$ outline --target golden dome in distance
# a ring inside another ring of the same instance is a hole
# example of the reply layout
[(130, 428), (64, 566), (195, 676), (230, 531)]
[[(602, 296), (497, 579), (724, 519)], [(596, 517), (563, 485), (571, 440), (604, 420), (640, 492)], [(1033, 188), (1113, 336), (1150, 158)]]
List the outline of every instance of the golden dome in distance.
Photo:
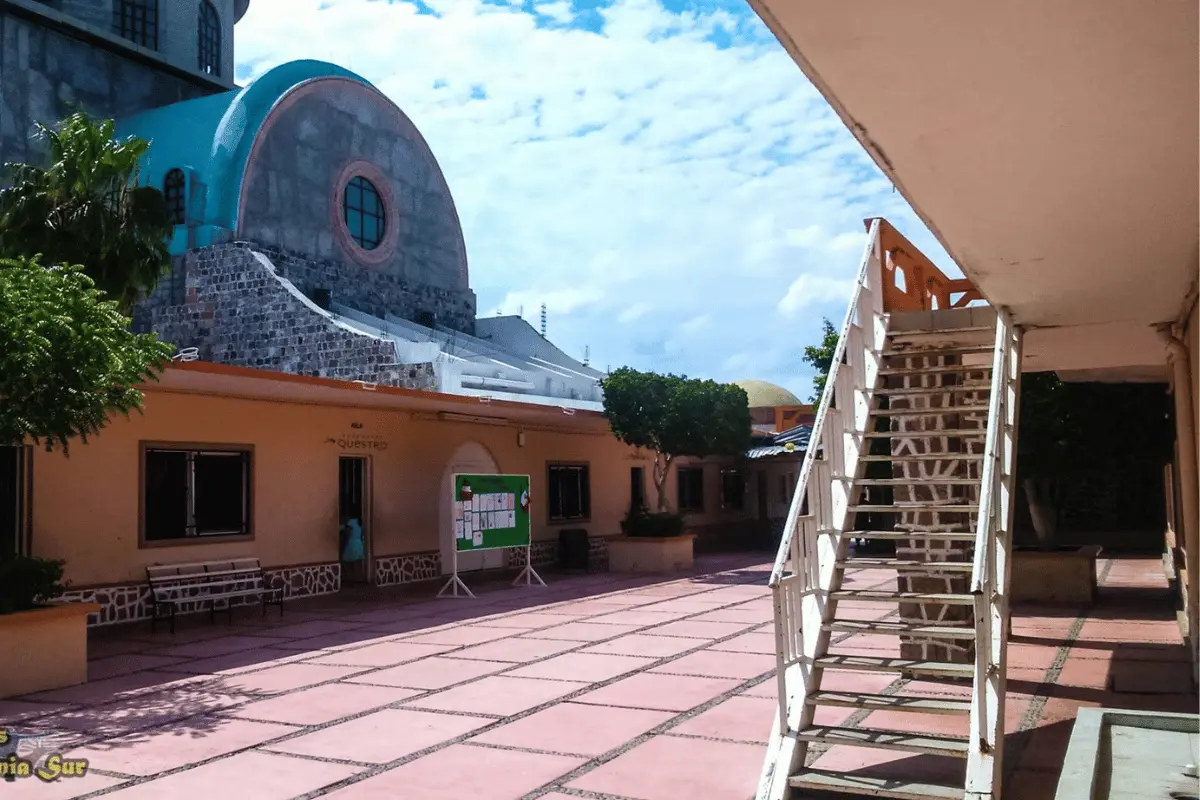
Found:
[(765, 381), (749, 379), (735, 381), (734, 383), (745, 391), (748, 397), (748, 404), (750, 408), (756, 408), (803, 405), (803, 401), (796, 397), (793, 393), (782, 387)]

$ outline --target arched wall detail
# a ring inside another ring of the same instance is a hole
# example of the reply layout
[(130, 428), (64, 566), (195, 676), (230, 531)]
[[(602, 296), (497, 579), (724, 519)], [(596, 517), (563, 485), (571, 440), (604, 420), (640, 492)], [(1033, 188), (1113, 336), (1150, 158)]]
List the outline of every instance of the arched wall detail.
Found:
[[(476, 441), (468, 441), (458, 447), (444, 465), (440, 487), (438, 526), (438, 539), (441, 556), (442, 574), (447, 575), (452, 574), (454, 555), (452, 493), (453, 488), (452, 481), (455, 473), (480, 474), (500, 474), (501, 470), (499, 462), (486, 446)], [(458, 554), (458, 568), (460, 572), (505, 566), (505, 550)]]

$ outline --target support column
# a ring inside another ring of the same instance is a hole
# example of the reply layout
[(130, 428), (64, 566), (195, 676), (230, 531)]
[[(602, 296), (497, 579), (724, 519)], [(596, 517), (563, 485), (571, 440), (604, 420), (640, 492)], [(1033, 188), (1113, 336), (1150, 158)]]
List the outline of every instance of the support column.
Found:
[(1182, 534), (1184, 541), (1188, 633), (1192, 659), (1194, 680), (1200, 681), (1200, 597), (1200, 483), (1197, 473), (1196, 437), (1190, 354), (1175, 329), (1160, 329), (1168, 350), (1168, 361), (1172, 369), (1172, 387), (1174, 402), (1179, 473), (1179, 487), (1182, 509)]

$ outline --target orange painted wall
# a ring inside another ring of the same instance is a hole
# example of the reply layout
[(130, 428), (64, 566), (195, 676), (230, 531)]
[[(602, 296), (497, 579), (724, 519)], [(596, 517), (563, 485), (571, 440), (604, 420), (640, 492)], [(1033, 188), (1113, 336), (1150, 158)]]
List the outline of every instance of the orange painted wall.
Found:
[[(458, 446), (473, 440), (489, 450), (502, 473), (530, 474), (534, 501), (546, 495), (547, 461), (590, 463), (592, 517), (588, 522), (550, 524), (544, 510), (534, 515), (534, 540), (555, 539), (561, 527), (585, 527), (592, 536), (616, 535), (629, 503), (629, 468), (640, 464), (646, 468), (648, 497), (650, 463), (606, 433), (562, 433), (527, 429), (524, 447), (518, 447), (516, 427), (414, 419), (407, 413), (148, 391), (144, 415), (118, 419), (85, 445), (76, 442), (68, 456), (38, 452), (34, 466), (33, 543), (36, 556), (67, 559), (66, 576), (75, 586), (142, 581), (146, 564), (257, 556), (266, 567), (338, 560), (337, 480), (339, 455), (364, 451), (343, 451), (326, 440), (349, 434), (382, 437), (387, 449), (371, 451), (373, 552), (376, 557), (439, 550), (439, 502), (443, 472)], [(140, 487), (140, 441), (253, 445), (253, 540), (139, 548)], [(738, 516), (717, 510), (719, 466), (713, 462), (707, 467), (706, 495), (712, 510), (691, 522), (709, 523)], [(667, 490), (673, 504), (676, 497), (673, 475)], [(747, 503), (745, 515), (754, 513), (753, 504)]]

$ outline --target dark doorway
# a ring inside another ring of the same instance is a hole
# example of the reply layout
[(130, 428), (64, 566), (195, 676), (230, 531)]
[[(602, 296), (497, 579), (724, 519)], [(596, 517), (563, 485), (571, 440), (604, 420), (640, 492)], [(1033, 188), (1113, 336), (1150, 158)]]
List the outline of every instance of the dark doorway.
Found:
[(343, 586), (366, 584), (370, 582), (370, 532), (369, 527), (368, 458), (355, 456), (344, 456), (339, 458), (339, 520), (340, 524), (339, 547)]
[(642, 508), (645, 504), (644, 477), (644, 467), (636, 466), (630, 468), (630, 509)]
[(31, 516), (30, 511), (32, 496), (32, 449), (25, 446), (0, 446), (0, 559), (19, 554), (29, 555), (31, 548)]

